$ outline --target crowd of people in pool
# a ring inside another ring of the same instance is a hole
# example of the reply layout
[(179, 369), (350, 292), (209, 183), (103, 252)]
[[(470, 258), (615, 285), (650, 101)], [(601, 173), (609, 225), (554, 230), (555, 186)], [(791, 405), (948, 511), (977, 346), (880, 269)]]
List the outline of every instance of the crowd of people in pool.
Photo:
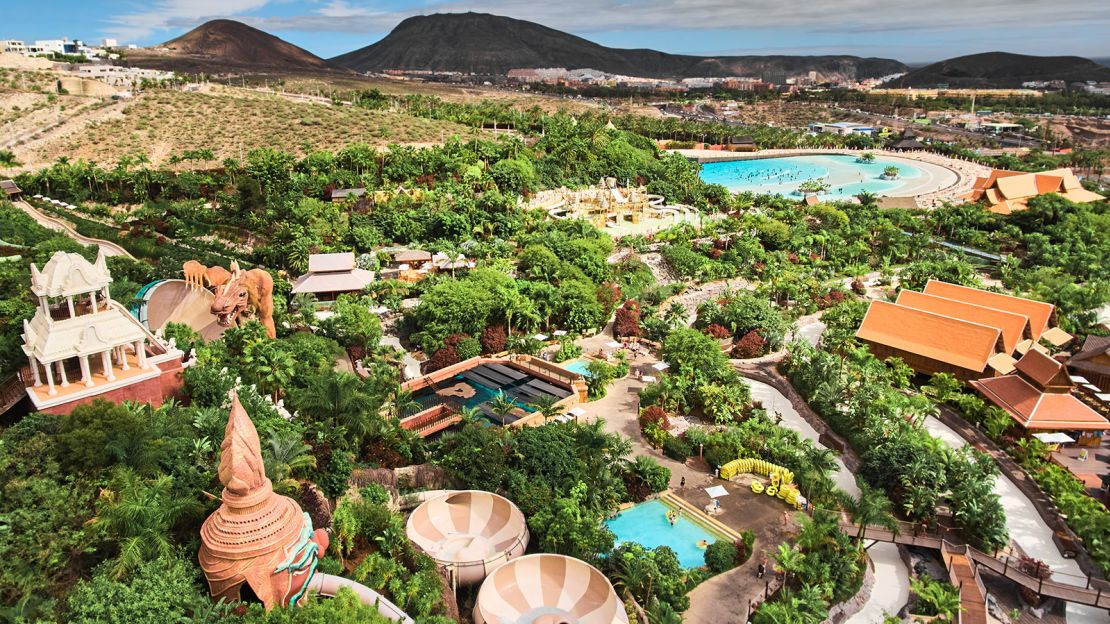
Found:
[[(744, 181), (748, 184), (755, 183), (757, 187), (782, 185), (795, 182), (802, 183), (813, 178), (803, 176), (803, 172), (793, 168), (783, 167), (779, 168), (760, 169), (736, 176), (736, 179)], [(858, 183), (862, 185), (865, 181), (863, 172), (858, 172)], [(843, 195), (845, 191), (845, 186), (836, 187), (836, 193)], [(830, 181), (823, 176), (815, 179), (825, 181), (831, 185)]]

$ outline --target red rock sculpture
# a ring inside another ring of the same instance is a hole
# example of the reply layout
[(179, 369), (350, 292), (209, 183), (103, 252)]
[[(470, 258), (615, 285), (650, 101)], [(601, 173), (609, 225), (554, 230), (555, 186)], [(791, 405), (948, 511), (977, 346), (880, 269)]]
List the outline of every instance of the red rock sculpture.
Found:
[(218, 473), (224, 487), (221, 506), (202, 524), (199, 560), (214, 598), (239, 599), (242, 586), (245, 582), (268, 610), (278, 605), (283, 606), (300, 602), (316, 570), (318, 553), (326, 551), (329, 541), (323, 528), (313, 531), (310, 520), (294, 500), (274, 493), (271, 482), (266, 476), (257, 431), (235, 395), (225, 434)]

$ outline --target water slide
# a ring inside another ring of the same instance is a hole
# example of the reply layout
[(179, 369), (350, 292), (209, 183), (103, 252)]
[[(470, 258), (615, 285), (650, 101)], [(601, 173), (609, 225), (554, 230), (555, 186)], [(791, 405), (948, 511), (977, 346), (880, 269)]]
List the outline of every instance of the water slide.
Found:
[(151, 331), (162, 330), (168, 322), (182, 323), (197, 331), (205, 341), (217, 340), (226, 329), (218, 324), (215, 316), (211, 314), (210, 309), (214, 296), (207, 289), (190, 287), (184, 280), (171, 279), (150, 283), (137, 294), (141, 301), (134, 313)]
[(341, 588), (347, 588), (353, 591), (364, 604), (375, 606), (380, 614), (392, 620), (406, 624), (415, 624), (414, 620), (393, 603), (378, 593), (361, 584), (349, 579), (328, 574), (315, 573), (309, 584), (308, 590), (326, 597), (334, 597)]
[(597, 569), (581, 560), (560, 555), (542, 553), (517, 558), (501, 566), (488, 577), (479, 591), (473, 612), (474, 624), (501, 624), (508, 621), (517, 624), (559, 624), (572, 622), (578, 624), (627, 624), (629, 620), (623, 604), (607, 578)]
[(472, 585), (482, 581), (489, 573), (524, 553), (529, 539), (529, 534), (524, 516), (512, 501), (491, 492), (469, 490), (449, 493), (426, 500), (410, 515), (406, 527), (407, 536), (414, 544), (434, 559), (437, 564), (451, 570), (459, 585)]

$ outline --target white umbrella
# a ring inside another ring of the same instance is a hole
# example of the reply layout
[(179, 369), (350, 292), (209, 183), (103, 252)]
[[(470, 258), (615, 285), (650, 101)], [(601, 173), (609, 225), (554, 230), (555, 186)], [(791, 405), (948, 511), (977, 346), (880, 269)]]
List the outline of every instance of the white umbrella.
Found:
[(642, 377), (642, 381), (646, 383), (654, 383), (656, 380), (655, 376), (645, 375)]
[(1082, 376), (1074, 375), (1070, 375), (1070, 379), (1073, 383), (1078, 384), (1086, 384), (1090, 383), (1089, 380)]
[(614, 349), (619, 348), (623, 345), (619, 342), (615, 341), (611, 341), (605, 344), (605, 346), (611, 349)]
[(572, 416), (577, 417), (584, 416), (587, 411), (580, 407), (576, 407), (571, 409), (567, 413)]
[(534, 334), (533, 338), (538, 341), (544, 341), (548, 339), (548, 335), (540, 333), (535, 335)]
[(1107, 403), (1110, 403), (1110, 393), (1099, 393), (1095, 395), (1095, 396), (1100, 400)]
[(656, 370), (661, 371), (665, 370), (669, 368), (669, 364), (665, 362), (657, 362), (651, 366)]
[(1071, 443), (1075, 441), (1074, 439), (1063, 433), (1059, 432), (1053, 432), (1051, 433), (1040, 433), (1034, 434), (1034, 437), (1044, 443), (1048, 444)]
[(705, 488), (706, 493), (712, 498), (717, 498), (725, 496), (729, 494), (724, 486), (716, 485), (711, 487)]
[(554, 336), (559, 337), (567, 335), (567, 331), (563, 330), (555, 330), (553, 333)]

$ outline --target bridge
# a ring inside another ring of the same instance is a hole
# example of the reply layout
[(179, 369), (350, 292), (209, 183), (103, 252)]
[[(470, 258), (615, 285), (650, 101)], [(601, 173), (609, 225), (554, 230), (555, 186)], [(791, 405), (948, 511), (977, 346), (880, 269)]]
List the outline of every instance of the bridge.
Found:
[[(964, 610), (960, 620), (966, 624), (986, 623), (984, 598), (986, 593), (979, 575), (979, 568), (985, 568), (1042, 596), (1110, 610), (1110, 583), (1100, 579), (1073, 577), (1077, 583), (1068, 583), (1052, 580), (1053, 574), (1032, 574), (1024, 570), (1018, 560), (1010, 556), (996, 557), (969, 546), (948, 541), (941, 534), (923, 533), (911, 523), (899, 522), (895, 532), (883, 527), (866, 526), (862, 535), (865, 539), (940, 550), (951, 580), (960, 590)], [(841, 530), (852, 536), (860, 535), (859, 526), (842, 521), (840, 525)], [(981, 611), (982, 619), (977, 618)]]
[(27, 394), (26, 386), (19, 375), (17, 374), (0, 383), (0, 415), (4, 414), (22, 400)]

